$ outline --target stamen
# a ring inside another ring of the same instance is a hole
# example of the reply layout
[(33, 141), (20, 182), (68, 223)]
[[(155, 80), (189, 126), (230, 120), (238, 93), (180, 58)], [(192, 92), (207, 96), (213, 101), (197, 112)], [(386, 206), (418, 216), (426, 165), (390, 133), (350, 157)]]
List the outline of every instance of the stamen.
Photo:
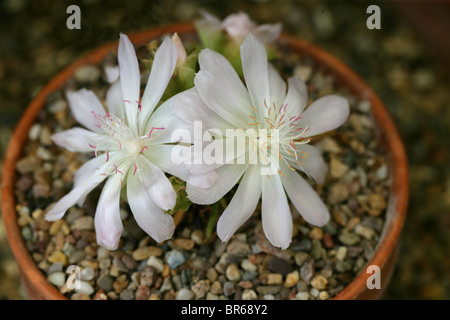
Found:
[(107, 150), (106, 153), (107, 157), (106, 162), (110, 161), (109, 160), (109, 153)]
[(135, 175), (137, 170), (137, 166), (135, 162), (133, 162), (135, 169), (133, 175)]
[(146, 149), (148, 150), (148, 148), (149, 147), (145, 146), (140, 150), (140, 154), (141, 153)]
[(150, 138), (153, 131), (154, 130), (163, 130), (166, 128), (162, 127), (160, 128), (154, 127), (153, 126), (149, 133), (148, 138)]
[(142, 106), (141, 104), (137, 99), (136, 102), (138, 104), (139, 108), (139, 112), (141, 112)]
[(115, 172), (116, 174), (119, 173), (123, 175), (123, 171), (122, 173), (119, 169), (118, 171), (118, 167), (114, 164), (113, 165), (115, 169)]

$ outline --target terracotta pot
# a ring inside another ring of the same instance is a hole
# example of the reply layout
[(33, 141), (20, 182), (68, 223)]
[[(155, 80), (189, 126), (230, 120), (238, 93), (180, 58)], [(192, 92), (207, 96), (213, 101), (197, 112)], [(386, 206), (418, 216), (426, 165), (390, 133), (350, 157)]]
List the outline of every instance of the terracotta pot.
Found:
[[(393, 183), (387, 208), (387, 218), (381, 240), (375, 253), (367, 265), (377, 265), (381, 268), (382, 289), (367, 290), (366, 281), (370, 275), (363, 271), (342, 291), (334, 299), (374, 299), (379, 298), (383, 290), (387, 285), (394, 266), (402, 228), (406, 212), (408, 197), (408, 181), (407, 162), (403, 145), (393, 122), (382, 102), (361, 78), (340, 61), (322, 50), (308, 43), (290, 35), (283, 34), (279, 40), (280, 44), (289, 46), (292, 50), (309, 57), (318, 65), (334, 75), (339, 85), (347, 89), (357, 97), (369, 100), (372, 106), (372, 111), (377, 124), (381, 127), (382, 141), (386, 146), (388, 152), (390, 169)], [(9, 242), (20, 269), (22, 281), (31, 299), (66, 299), (53, 285), (49, 283), (44, 275), (38, 268), (26, 248), (17, 219), (14, 189), (16, 175), (15, 170), (15, 165), (20, 156), (27, 141), (29, 129), (33, 124), (39, 111), (44, 107), (47, 96), (62, 87), (79, 66), (87, 64), (98, 64), (109, 52), (117, 50), (117, 41), (96, 49), (68, 67), (52, 79), (29, 105), (17, 126), (8, 147), (4, 164), (2, 183), (2, 212)], [(176, 32), (181, 36), (195, 33), (194, 26), (190, 23), (171, 25), (148, 31), (140, 32), (130, 35), (131, 41), (137, 46), (142, 45), (165, 34), (170, 34)]]

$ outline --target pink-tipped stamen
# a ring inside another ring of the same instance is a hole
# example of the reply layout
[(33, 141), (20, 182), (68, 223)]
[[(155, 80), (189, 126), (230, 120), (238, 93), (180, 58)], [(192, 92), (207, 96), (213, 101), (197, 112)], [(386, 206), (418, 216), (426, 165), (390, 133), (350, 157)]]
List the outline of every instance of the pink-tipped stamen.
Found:
[(138, 104), (139, 108), (139, 112), (141, 112), (142, 108), (142, 105), (141, 104), (137, 99), (136, 102)]
[(166, 129), (162, 127), (161, 128), (153, 127), (152, 128), (149, 133), (148, 137), (150, 138), (153, 131), (154, 130), (162, 130)]
[(137, 166), (135, 162), (133, 162), (135, 170), (134, 168), (133, 176), (134, 175), (135, 175), (137, 170)]
[(106, 162), (110, 161), (109, 160), (109, 153), (107, 150), (106, 153), (107, 157)]
[(144, 146), (140, 151), (141, 154), (145, 149), (149, 150), (147, 146)]
[(115, 169), (115, 172), (116, 174), (119, 173), (123, 175), (123, 171), (122, 173), (119, 169), (118, 171), (118, 167), (114, 164), (113, 165)]

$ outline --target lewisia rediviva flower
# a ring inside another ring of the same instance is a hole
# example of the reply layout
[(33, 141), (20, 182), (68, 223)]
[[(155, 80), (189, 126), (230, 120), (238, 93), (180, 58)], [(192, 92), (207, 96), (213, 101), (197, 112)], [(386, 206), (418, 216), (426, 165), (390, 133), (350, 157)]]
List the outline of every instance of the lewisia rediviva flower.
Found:
[(218, 181), (213, 187), (206, 190), (187, 183), (188, 198), (193, 202), (201, 204), (211, 204), (222, 198), (240, 180), (237, 190), (218, 222), (217, 231), (222, 241), (228, 241), (236, 231), (254, 212), (260, 198), (262, 198), (262, 224), (266, 236), (273, 245), (285, 249), (290, 245), (292, 234), (292, 219), (287, 197), (306, 221), (314, 225), (323, 226), (329, 219), (328, 209), (317, 194), (295, 169), (302, 171), (318, 183), (323, 183), (327, 167), (318, 149), (308, 144), (310, 137), (335, 129), (345, 122), (349, 114), (349, 106), (347, 100), (335, 95), (325, 96), (314, 102), (305, 110), (307, 103), (307, 90), (305, 84), (300, 78), (294, 77), (288, 79), (288, 89), (286, 93), (286, 84), (268, 61), (264, 45), (254, 36), (249, 34), (241, 46), (241, 60), (246, 87), (242, 82), (229, 62), (221, 55), (209, 49), (204, 49), (199, 56), (200, 70), (195, 78), (195, 87), (179, 95), (174, 104), (175, 111), (180, 118), (191, 124), (199, 120), (208, 126), (223, 133), (222, 139), (226, 139), (226, 129), (255, 129), (264, 129), (270, 132), (278, 131), (278, 141), (277, 152), (267, 153), (270, 140), (263, 144), (257, 142), (259, 136), (253, 136), (254, 142), (248, 145), (258, 146), (257, 154), (267, 160), (267, 164), (278, 162), (277, 173), (273, 175), (263, 175), (261, 169), (268, 166), (256, 161), (253, 166), (250, 155), (248, 163), (240, 164), (226, 162), (222, 165), (211, 166), (219, 176)]
[(97, 205), (95, 216), (95, 225), (98, 243), (109, 249), (116, 249), (123, 229), (119, 211), (120, 196), (122, 188), (126, 188), (126, 196), (132, 212), (139, 226), (158, 242), (165, 240), (171, 237), (175, 228), (173, 218), (163, 211), (174, 208), (177, 196), (169, 180), (163, 172), (171, 174), (200, 188), (209, 187), (213, 181), (210, 175), (193, 175), (181, 167), (173, 164), (170, 158), (174, 147), (170, 132), (179, 122), (172, 112), (173, 99), (169, 99), (156, 108), (173, 74), (179, 53), (174, 42), (167, 37), (156, 52), (150, 75), (141, 100), (140, 96), (140, 75), (139, 66), (134, 47), (126, 35), (121, 34), (118, 50), (119, 78), (110, 88), (106, 95), (107, 111), (93, 92), (85, 89), (66, 93), (73, 116), (87, 129), (77, 127), (52, 135), (55, 143), (71, 151), (84, 152), (92, 152), (97, 156), (80, 167), (75, 176), (73, 189), (56, 203), (47, 213), (46, 219), (52, 221), (62, 218), (68, 208), (76, 204), (82, 204), (87, 194), (103, 181), (106, 181)]
[(225, 30), (231, 38), (240, 43), (244, 40), (247, 35), (251, 33), (261, 41), (267, 44), (273, 43), (280, 35), (282, 28), (281, 23), (271, 24), (266, 24), (258, 25), (254, 22), (250, 20), (249, 16), (245, 12), (240, 12), (227, 16), (222, 22), (216, 17), (204, 10), (200, 11), (203, 19), (198, 22), (203, 26), (211, 30)]

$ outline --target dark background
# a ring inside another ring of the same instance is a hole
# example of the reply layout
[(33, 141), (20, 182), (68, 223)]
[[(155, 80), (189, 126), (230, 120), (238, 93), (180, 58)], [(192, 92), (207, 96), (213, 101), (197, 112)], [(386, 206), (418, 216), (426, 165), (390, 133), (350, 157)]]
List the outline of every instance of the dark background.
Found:
[[(450, 175), (449, 150), (450, 98), (449, 63), (450, 7), (448, 1), (283, 1), (258, 0), (248, 1), (165, 0), (101, 1), (96, 0), (66, 1), (0, 0), (0, 159), (3, 159), (7, 144), (15, 124), (34, 95), (59, 71), (86, 52), (104, 43), (118, 39), (119, 32), (126, 33), (179, 21), (189, 21), (198, 17), (198, 8), (204, 8), (222, 19), (232, 12), (245, 11), (258, 23), (282, 21), (284, 30), (316, 44), (341, 59), (358, 73), (382, 99), (397, 125), (406, 146), (410, 172), (410, 201), (397, 268), (384, 299), (450, 299)], [(22, 299), (24, 296), (19, 284), (17, 267), (9, 249), (3, 225), (0, 222), (0, 299)], [(370, 30), (366, 27), (367, 7), (376, 3), (381, 9), (381, 30)], [(66, 29), (67, 7), (76, 3), (81, 9), (81, 30)]]

